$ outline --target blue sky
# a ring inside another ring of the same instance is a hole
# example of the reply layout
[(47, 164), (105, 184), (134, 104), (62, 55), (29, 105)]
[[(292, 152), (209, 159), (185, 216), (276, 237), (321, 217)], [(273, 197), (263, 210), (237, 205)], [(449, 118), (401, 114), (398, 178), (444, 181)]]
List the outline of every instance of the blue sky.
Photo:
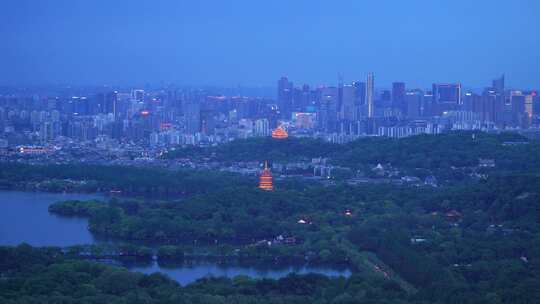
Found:
[(359, 0), (326, 1), (288, 0), (257, 1), (237, 0), (149, 1), (125, 0), (2, 0), (0, 11), (0, 85), (69, 83), (74, 84), (102, 84), (119, 85), (170, 82), (181, 85), (272, 86), (282, 74), (296, 82), (313, 84), (336, 83), (338, 74), (342, 73), (346, 82), (364, 78), (369, 71), (375, 72), (378, 86), (388, 86), (393, 81), (405, 81), (409, 87), (428, 87), (433, 82), (461, 82), (470, 87), (481, 87), (489, 84), (490, 80), (504, 72), (511, 87), (540, 88), (540, 1), (530, 0), (407, 0), (379, 0), (375, 1)]

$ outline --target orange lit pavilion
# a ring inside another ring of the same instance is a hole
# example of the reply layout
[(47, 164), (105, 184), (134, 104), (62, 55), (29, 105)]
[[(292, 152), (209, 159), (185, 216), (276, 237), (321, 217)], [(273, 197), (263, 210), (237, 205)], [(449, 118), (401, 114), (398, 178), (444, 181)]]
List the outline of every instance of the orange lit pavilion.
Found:
[(273, 179), (269, 168), (267, 162), (265, 162), (265, 166), (263, 171), (261, 173), (259, 179), (259, 188), (266, 191), (272, 191), (273, 189)]
[(279, 127), (273, 130), (272, 133), (272, 138), (277, 139), (284, 139), (288, 138), (288, 134), (286, 130), (283, 127), (279, 126)]

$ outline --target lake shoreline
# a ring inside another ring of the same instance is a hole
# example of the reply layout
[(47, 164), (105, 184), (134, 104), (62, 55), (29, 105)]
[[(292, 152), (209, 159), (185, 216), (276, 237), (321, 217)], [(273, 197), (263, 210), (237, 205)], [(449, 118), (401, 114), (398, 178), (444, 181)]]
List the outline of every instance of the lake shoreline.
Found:
[[(78, 247), (120, 247), (121, 242), (101, 239), (90, 233), (87, 218), (75, 218), (54, 215), (48, 212), (48, 207), (56, 202), (73, 199), (84, 200), (104, 200), (106, 197), (99, 193), (55, 193), (39, 191), (26, 191), (0, 190), (0, 208), (4, 209), (0, 216), (0, 246), (7, 247), (16, 247), (26, 243), (34, 247), (54, 247), (66, 250), (70, 247), (75, 247), (79, 244), (88, 244)], [(156, 258), (155, 250), (141, 258), (137, 258), (137, 255), (116, 253), (107, 255), (94, 255), (78, 256), (66, 254), (66, 257), (83, 260), (94, 260), (98, 262), (110, 262), (137, 272), (149, 273), (160, 272), (168, 275), (178, 282), (193, 282), (201, 278), (209, 276), (218, 276), (244, 275), (256, 278), (268, 278), (277, 279), (292, 273), (314, 273), (336, 275), (345, 274), (349, 277), (353, 272), (350, 267), (327, 265), (306, 262), (303, 258), (295, 259), (293, 263), (270, 257), (263, 259), (256, 257), (241, 257), (230, 255), (219, 255), (198, 247), (195, 252), (185, 252), (181, 259)], [(27, 225), (27, 223), (32, 221), (33, 225)]]

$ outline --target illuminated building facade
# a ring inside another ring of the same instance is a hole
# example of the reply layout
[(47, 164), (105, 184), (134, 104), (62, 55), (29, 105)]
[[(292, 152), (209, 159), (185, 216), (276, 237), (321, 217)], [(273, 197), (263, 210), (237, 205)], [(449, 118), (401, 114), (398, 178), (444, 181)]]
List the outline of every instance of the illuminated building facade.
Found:
[(259, 188), (262, 190), (268, 191), (272, 191), (273, 189), (273, 179), (269, 168), (267, 162), (265, 162), (265, 166), (259, 177)]
[(288, 134), (286, 130), (282, 127), (280, 126), (272, 131), (272, 138), (277, 139), (284, 139), (288, 138)]
[(373, 118), (374, 116), (374, 81), (375, 81), (373, 73), (369, 73), (367, 79), (366, 92), (366, 96), (367, 110), (368, 118)]

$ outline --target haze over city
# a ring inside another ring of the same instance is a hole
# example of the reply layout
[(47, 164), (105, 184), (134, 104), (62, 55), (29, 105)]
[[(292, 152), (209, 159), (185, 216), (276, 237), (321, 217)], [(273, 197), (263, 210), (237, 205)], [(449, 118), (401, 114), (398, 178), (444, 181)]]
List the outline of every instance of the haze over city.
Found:
[(540, 304), (540, 0), (133, 0), (1, 0), (0, 11), (0, 304), (56, 303), (167, 304), (447, 304)]

